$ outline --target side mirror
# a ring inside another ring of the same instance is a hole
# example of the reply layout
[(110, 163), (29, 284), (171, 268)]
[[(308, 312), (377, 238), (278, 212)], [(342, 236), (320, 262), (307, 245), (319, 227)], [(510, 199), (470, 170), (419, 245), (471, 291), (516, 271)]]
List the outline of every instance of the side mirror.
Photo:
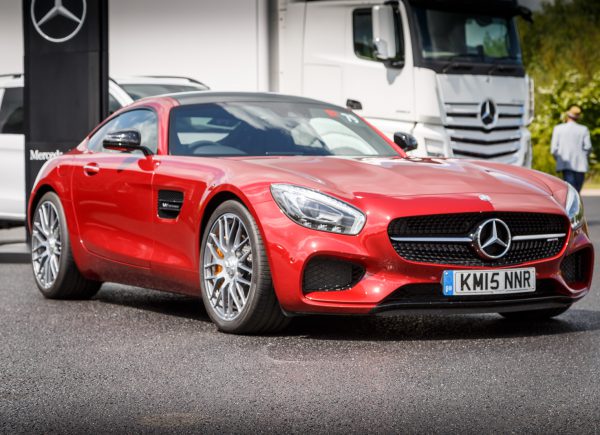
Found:
[(142, 152), (146, 156), (153, 155), (152, 151), (146, 147), (141, 145), (141, 137), (139, 132), (134, 130), (122, 130), (108, 133), (103, 140), (103, 146), (105, 149), (123, 152), (130, 152), (138, 150)]
[(407, 133), (399, 132), (394, 133), (394, 143), (396, 144), (406, 152), (412, 151), (418, 149), (418, 143), (415, 137)]
[(377, 5), (372, 7), (373, 44), (375, 45), (377, 58), (383, 60), (392, 59), (396, 57), (397, 50), (396, 45), (395, 25), (394, 20), (394, 11), (392, 6), (388, 5)]

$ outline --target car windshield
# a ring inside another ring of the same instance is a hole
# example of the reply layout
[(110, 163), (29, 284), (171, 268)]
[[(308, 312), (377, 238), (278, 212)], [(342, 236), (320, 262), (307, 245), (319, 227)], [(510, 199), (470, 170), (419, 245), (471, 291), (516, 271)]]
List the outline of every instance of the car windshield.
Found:
[(121, 84), (120, 86), (130, 95), (133, 100), (137, 100), (145, 97), (171, 93), (206, 90), (207, 88), (200, 85), (188, 85), (166, 84)]
[(348, 111), (324, 105), (290, 102), (228, 102), (181, 106), (172, 109), (170, 119), (169, 145), (170, 153), (174, 155), (195, 156), (280, 156), (287, 155), (330, 156), (399, 156), (398, 152), (376, 132), (356, 115)]
[(521, 55), (517, 32), (512, 18), (473, 13), (455, 12), (415, 7), (415, 11), (419, 29), (421, 54), (424, 59), (457, 61), (464, 62), (489, 62), (504, 61), (508, 63), (521, 63)]

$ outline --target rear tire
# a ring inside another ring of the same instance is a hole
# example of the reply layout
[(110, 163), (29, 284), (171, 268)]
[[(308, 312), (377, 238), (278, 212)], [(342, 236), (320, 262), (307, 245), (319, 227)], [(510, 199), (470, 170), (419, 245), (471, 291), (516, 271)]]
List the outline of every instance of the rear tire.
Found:
[(562, 314), (568, 310), (570, 306), (565, 307), (531, 311), (510, 312), (498, 313), (502, 316), (507, 319), (517, 321), (542, 321), (551, 319)]
[(32, 255), (32, 266), (36, 283), (43, 296), (49, 299), (88, 299), (95, 295), (101, 286), (100, 282), (86, 279), (80, 272), (73, 259), (68, 231), (63, 207), (59, 198), (54, 192), (48, 192), (41, 198), (36, 207), (32, 221), (31, 247)]
[(237, 201), (230, 200), (221, 204), (212, 214), (203, 232), (200, 254), (200, 284), (203, 302), (211, 319), (222, 332), (241, 334), (272, 333), (287, 327), (289, 320), (282, 311), (274, 291), (268, 260), (261, 236), (253, 217), (245, 207)]

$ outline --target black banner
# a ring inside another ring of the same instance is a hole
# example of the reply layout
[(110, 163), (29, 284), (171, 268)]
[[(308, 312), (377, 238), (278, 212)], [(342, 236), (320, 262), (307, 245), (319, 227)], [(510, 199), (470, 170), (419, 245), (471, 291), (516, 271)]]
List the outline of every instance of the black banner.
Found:
[(25, 139), (26, 191), (27, 199), (39, 170), (48, 159), (64, 153), (73, 148), (108, 114), (108, 0), (23, 0), (24, 58), (25, 88), (24, 97), (25, 119)]

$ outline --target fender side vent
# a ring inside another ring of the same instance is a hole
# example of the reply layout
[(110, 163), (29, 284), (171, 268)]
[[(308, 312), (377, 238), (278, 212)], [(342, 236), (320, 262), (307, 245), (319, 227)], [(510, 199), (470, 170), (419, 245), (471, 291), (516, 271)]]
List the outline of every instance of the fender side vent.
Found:
[(159, 190), (158, 195), (158, 217), (166, 219), (174, 219), (178, 217), (180, 213), (183, 203), (183, 192), (170, 190)]

